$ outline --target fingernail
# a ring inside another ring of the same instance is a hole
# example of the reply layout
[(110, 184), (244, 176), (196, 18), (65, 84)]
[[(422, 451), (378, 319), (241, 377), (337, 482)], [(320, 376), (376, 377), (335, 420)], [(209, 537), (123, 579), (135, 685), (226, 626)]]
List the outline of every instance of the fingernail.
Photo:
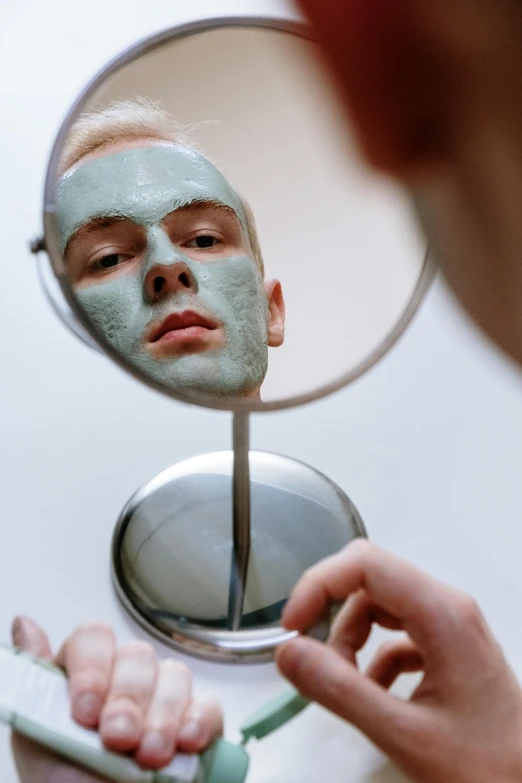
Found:
[(23, 647), (26, 640), (26, 635), (24, 631), (24, 626), (22, 618), (16, 617), (13, 622), (12, 627), (12, 637), (14, 645), (21, 648)]
[(127, 737), (136, 733), (136, 724), (128, 715), (118, 715), (109, 718), (104, 721), (102, 728), (102, 733), (109, 735), (113, 738)]
[(200, 721), (192, 718), (187, 721), (182, 727), (179, 735), (178, 736), (178, 741), (186, 741), (190, 742), (199, 741), (202, 737), (202, 727)]
[(95, 720), (98, 716), (101, 709), (101, 699), (95, 694), (85, 693), (78, 696), (74, 701), (74, 705), (73, 707), (75, 715), (82, 720), (88, 721)]
[(166, 736), (161, 732), (157, 730), (149, 730), (144, 736), (141, 742), (141, 751), (147, 753), (153, 754), (166, 753), (166, 751), (170, 749), (171, 744)]

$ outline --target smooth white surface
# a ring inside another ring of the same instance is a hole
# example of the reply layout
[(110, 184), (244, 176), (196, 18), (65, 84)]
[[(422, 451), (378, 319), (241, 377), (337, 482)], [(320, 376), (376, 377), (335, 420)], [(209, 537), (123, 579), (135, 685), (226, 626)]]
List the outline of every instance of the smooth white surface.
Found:
[[(175, 404), (137, 385), (101, 357), (81, 346), (53, 317), (37, 284), (34, 262), (27, 251), (27, 240), (40, 230), (40, 201), (47, 154), (58, 124), (79, 87), (107, 58), (136, 38), (195, 13), (217, 8), (217, 2), (92, 0), (84, 7), (62, 0), (3, 1), (0, 13), (0, 84), (3, 128), (0, 149), (2, 235), (0, 435), (3, 539), (0, 554), (0, 637), (7, 637), (12, 616), (19, 611), (33, 616), (47, 628), (55, 646), (79, 623), (97, 618), (111, 622), (121, 640), (141, 634), (119, 610), (108, 577), (110, 535), (119, 509), (136, 487), (167, 465), (193, 454), (229, 447), (229, 416)], [(306, 460), (338, 481), (358, 505), (373, 539), (477, 597), (517, 672), (522, 675), (522, 640), (518, 620), (522, 604), (520, 497), (520, 459), (522, 448), (522, 379), (470, 329), (439, 284), (398, 346), (374, 371), (346, 390), (325, 401), (295, 411), (259, 416), (253, 420), (253, 445)], [(295, 722), (252, 749), (253, 763), (249, 783), (312, 783), (319, 779), (334, 783), (395, 783), (403, 778), (382, 763), (358, 734), (317, 708), (311, 708)], [(283, 686), (272, 666), (229, 668), (190, 660), (198, 690), (213, 690), (225, 704), (228, 736), (235, 739), (240, 719)], [(223, 3), (223, 8), (262, 13), (281, 7), (276, 1), (239, 0)], [(4, 732), (0, 738), (0, 779), (5, 783), (16, 781)]]

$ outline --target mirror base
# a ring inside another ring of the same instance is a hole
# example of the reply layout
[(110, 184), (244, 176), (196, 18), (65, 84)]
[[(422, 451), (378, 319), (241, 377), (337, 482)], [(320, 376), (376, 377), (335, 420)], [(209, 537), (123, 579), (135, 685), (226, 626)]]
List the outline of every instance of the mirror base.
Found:
[(113, 537), (112, 552), (113, 581), (119, 598), (132, 617), (155, 638), (169, 646), (196, 657), (224, 663), (256, 663), (270, 661), (277, 646), (295, 635), (279, 626), (282, 609), (292, 589), (305, 570), (321, 559), (336, 552), (354, 538), (366, 535), (361, 517), (348, 497), (330, 479), (304, 463), (272, 453), (249, 451), (251, 510), (251, 546), (243, 612), (239, 630), (229, 631), (227, 627), (229, 589), (232, 560), (232, 503), (233, 451), (202, 454), (178, 463), (159, 474), (135, 493), (120, 514)]

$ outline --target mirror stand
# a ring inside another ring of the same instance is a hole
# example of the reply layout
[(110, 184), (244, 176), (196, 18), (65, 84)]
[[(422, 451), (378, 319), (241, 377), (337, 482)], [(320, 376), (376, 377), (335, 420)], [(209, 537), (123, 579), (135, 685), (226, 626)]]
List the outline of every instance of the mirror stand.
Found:
[(250, 489), (249, 446), (249, 412), (234, 412), (233, 418), (233, 545), (228, 608), (228, 631), (239, 631), (243, 610), (250, 552), (251, 540)]
[[(365, 185), (358, 157), (318, 45), (309, 27), (274, 16), (199, 18), (138, 42), (110, 62), (83, 90), (70, 109), (56, 137), (47, 171), (43, 204), (44, 234), (31, 242), (42, 287), (56, 314), (75, 336), (152, 389), (178, 401), (233, 412), (233, 449), (186, 459), (165, 470), (135, 492), (118, 517), (112, 545), (113, 580), (119, 597), (133, 618), (159, 640), (183, 652), (223, 663), (271, 661), (275, 648), (290, 636), (280, 625), (283, 606), (304, 571), (366, 532), (360, 516), (348, 497), (329, 478), (295, 459), (249, 449), (249, 412), (280, 410), (320, 399), (354, 381), (382, 358), (405, 331), (430, 285), (434, 270), (404, 194), (372, 176)], [(182, 241), (200, 220), (202, 205), (225, 240), (216, 251), (208, 233)], [(331, 259), (328, 275), (316, 275), (318, 256)], [(346, 228), (341, 254), (337, 231), (340, 220)], [(338, 343), (325, 350), (325, 334), (339, 336)], [(108, 252), (122, 243), (129, 252)], [(172, 72), (188, 77), (172, 83)], [(292, 327), (285, 332), (285, 312)], [(259, 217), (260, 237), (253, 216)]]

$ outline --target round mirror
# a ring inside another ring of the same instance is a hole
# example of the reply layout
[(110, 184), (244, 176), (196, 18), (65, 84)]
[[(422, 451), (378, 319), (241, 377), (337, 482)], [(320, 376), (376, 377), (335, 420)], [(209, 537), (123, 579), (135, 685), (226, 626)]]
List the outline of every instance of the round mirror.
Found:
[(303, 26), (271, 20), (234, 18), (178, 28), (137, 45), (109, 65), (80, 96), (59, 134), (48, 171), (45, 199), (45, 244), (61, 289), (75, 317), (99, 347), (134, 376), (174, 398), (214, 408), (257, 410), (283, 408), (321, 397), (358, 377), (381, 357), (402, 333), (421, 301), (433, 273), (406, 196), (388, 181), (373, 176), (361, 167), (320, 48)]

